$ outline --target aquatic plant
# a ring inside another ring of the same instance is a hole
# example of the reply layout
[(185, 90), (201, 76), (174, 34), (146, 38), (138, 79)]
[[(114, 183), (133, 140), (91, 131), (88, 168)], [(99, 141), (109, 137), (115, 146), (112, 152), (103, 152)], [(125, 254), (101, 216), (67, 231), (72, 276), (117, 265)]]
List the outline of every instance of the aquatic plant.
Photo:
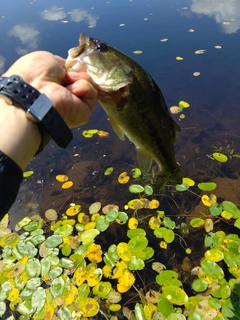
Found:
[[(9, 218), (6, 214), (0, 225), (0, 245), (1, 249), (0, 272), (0, 315), (9, 320), (16, 319), (70, 319), (97, 319), (99, 313), (108, 320), (121, 319), (123, 315), (130, 320), (193, 320), (197, 319), (210, 320), (238, 319), (240, 315), (240, 281), (240, 239), (237, 232), (240, 227), (240, 211), (234, 203), (226, 200), (220, 202), (216, 195), (210, 193), (217, 187), (215, 182), (199, 182), (197, 186), (202, 195), (196, 195), (208, 211), (208, 215), (196, 217), (187, 216), (189, 224), (183, 223), (179, 224), (174, 221), (174, 216), (162, 210), (161, 203), (153, 193), (152, 187), (148, 184), (135, 184), (141, 173), (138, 168), (134, 168), (130, 176), (127, 172), (119, 175), (118, 182), (128, 184), (129, 195), (132, 199), (122, 204), (124, 212), (112, 204), (102, 207), (100, 202), (95, 202), (88, 208), (82, 208), (81, 203), (75, 204), (71, 203), (67, 209), (58, 213), (53, 209), (47, 210), (43, 219), (40, 215), (26, 216), (18, 222), (14, 232), (8, 228)], [(166, 252), (178, 243), (188, 256), (197, 248), (189, 248), (184, 235), (198, 229), (205, 229), (203, 241), (205, 249), (200, 263), (192, 268), (187, 280), (176, 270), (170, 270), (161, 261), (157, 248)], [(125, 237), (120, 242), (103, 244), (102, 239), (108, 237), (109, 227), (114, 224), (123, 230)], [(184, 178), (182, 184), (176, 186), (176, 192), (192, 192), (190, 188), (196, 187), (195, 181), (189, 178)], [(222, 230), (215, 230), (215, 225), (219, 220), (229, 222), (236, 228), (236, 232), (228, 233)], [(141, 272), (149, 270), (150, 264), (152, 268), (150, 282), (141, 278)], [(60, 183), (67, 183), (68, 177), (61, 175), (56, 178)], [(190, 285), (191, 290), (185, 290)], [(134, 181), (130, 186), (129, 181)]]

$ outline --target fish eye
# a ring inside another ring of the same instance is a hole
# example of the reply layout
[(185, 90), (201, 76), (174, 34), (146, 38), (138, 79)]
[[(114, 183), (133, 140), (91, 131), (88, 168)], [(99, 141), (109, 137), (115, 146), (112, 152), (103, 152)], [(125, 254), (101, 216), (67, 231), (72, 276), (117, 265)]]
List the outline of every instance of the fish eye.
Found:
[(99, 42), (98, 44), (97, 42), (96, 49), (101, 52), (107, 51), (108, 47), (107, 46), (104, 42)]

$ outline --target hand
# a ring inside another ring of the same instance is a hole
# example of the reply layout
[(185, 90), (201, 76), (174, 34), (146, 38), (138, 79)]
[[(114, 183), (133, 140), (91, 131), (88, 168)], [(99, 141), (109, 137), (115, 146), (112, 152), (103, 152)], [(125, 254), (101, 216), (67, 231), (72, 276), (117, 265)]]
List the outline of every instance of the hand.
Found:
[(37, 51), (28, 54), (20, 58), (5, 72), (3, 76), (10, 76), (15, 74), (21, 76), (24, 80), (42, 93), (46, 94), (52, 101), (54, 106), (70, 128), (78, 127), (88, 121), (93, 111), (98, 98), (98, 92), (91, 81), (90, 76), (86, 73), (68, 72), (64, 69), (65, 59), (45, 51)]

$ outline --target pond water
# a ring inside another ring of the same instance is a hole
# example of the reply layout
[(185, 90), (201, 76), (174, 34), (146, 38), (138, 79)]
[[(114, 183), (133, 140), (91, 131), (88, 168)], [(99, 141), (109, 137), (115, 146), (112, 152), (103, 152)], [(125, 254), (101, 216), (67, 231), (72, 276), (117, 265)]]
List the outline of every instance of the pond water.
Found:
[[(197, 182), (209, 180), (219, 177), (238, 179), (239, 158), (235, 157), (224, 164), (214, 161), (211, 157), (215, 147), (222, 148), (222, 152), (240, 154), (239, 137), (239, 89), (240, 63), (239, 52), (240, 46), (239, 19), (240, 5), (238, 1), (189, 1), (185, 0), (115, 1), (28, 1), (1, 1), (0, 25), (1, 37), (0, 65), (2, 72), (20, 56), (35, 50), (46, 50), (66, 58), (68, 49), (77, 45), (80, 32), (101, 39), (136, 59), (152, 76), (160, 87), (169, 107), (177, 105), (180, 100), (187, 101), (191, 106), (184, 110), (185, 118), (180, 120), (179, 115), (172, 115), (182, 129), (175, 144), (176, 158), (180, 164), (184, 176), (194, 178)], [(50, 207), (61, 208), (67, 200), (79, 197), (87, 203), (97, 200), (107, 203), (121, 201), (121, 195), (127, 187), (118, 185), (117, 176), (123, 171), (129, 171), (137, 165), (134, 147), (129, 141), (120, 141), (113, 131), (101, 107), (97, 106), (91, 120), (87, 125), (74, 130), (74, 140), (66, 150), (59, 150), (53, 142), (30, 164), (28, 169), (34, 170), (34, 175), (23, 182), (17, 201), (11, 210), (11, 221), (32, 211), (35, 204), (39, 205), (38, 209), (43, 211)], [(74, 183), (74, 188), (63, 191), (55, 179), (56, 174), (66, 173)], [(108, 138), (102, 139), (96, 135), (91, 139), (84, 138), (81, 133), (87, 129), (97, 129), (109, 132)], [(107, 178), (102, 174), (108, 166), (113, 166), (115, 171), (111, 178)], [(141, 50), (143, 54), (135, 55), (134, 50)], [(196, 50), (204, 50), (204, 54), (196, 54)], [(193, 76), (194, 72), (199, 72), (200, 76)], [(184, 60), (176, 60), (180, 56)]]
[[(180, 165), (184, 176), (194, 179), (197, 183), (205, 181), (217, 181), (216, 195), (221, 199), (226, 199), (240, 205), (239, 185), (240, 145), (239, 119), (240, 39), (240, 1), (222, 0), (113, 0), (109, 1), (97, 0), (68, 1), (64, 0), (36, 0), (31, 2), (24, 0), (1, 0), (0, 33), (1, 37), (0, 58), (0, 72), (4, 71), (21, 55), (37, 50), (46, 50), (66, 58), (68, 50), (78, 45), (79, 34), (84, 33), (89, 36), (101, 39), (132, 57), (144, 67), (152, 76), (161, 89), (169, 108), (177, 105), (182, 100), (188, 102), (190, 107), (183, 110), (184, 118), (177, 114), (171, 115), (182, 129), (176, 138), (175, 148), (176, 158)], [(33, 170), (34, 174), (23, 181), (18, 197), (10, 211), (10, 224), (12, 228), (19, 219), (34, 212), (39, 212), (42, 216), (47, 208), (53, 208), (62, 214), (70, 203), (80, 203), (85, 212), (94, 201), (100, 201), (103, 206), (109, 203), (118, 204), (121, 211), (132, 196), (128, 190), (128, 185), (118, 184), (118, 175), (124, 171), (130, 174), (132, 169), (137, 165), (134, 145), (127, 140), (121, 142), (114, 132), (101, 106), (97, 105), (89, 124), (73, 130), (74, 139), (66, 150), (60, 150), (52, 141), (39, 156), (33, 159), (26, 170)], [(161, 201), (161, 209), (171, 214), (177, 214), (191, 212), (191, 216), (204, 214), (204, 208), (200, 203), (199, 197), (192, 193), (175, 193), (175, 187), (166, 187), (157, 198)], [(55, 178), (57, 174), (66, 174), (73, 183), (73, 188), (63, 190)], [(82, 135), (83, 130), (98, 129), (110, 133), (106, 139), (95, 135), (89, 140)], [(228, 155), (228, 161), (224, 163), (216, 161), (211, 155), (216, 151)], [(164, 258), (170, 264), (182, 264), (182, 259), (174, 261), (175, 253)], [(105, 176), (103, 172), (109, 167), (113, 167), (115, 171), (109, 176)], [(196, 234), (195, 245), (198, 245), (199, 234)], [(142, 50), (141, 54), (135, 55), (134, 50)], [(112, 229), (111, 242), (115, 235)], [(193, 188), (194, 192), (200, 194), (199, 190)]]

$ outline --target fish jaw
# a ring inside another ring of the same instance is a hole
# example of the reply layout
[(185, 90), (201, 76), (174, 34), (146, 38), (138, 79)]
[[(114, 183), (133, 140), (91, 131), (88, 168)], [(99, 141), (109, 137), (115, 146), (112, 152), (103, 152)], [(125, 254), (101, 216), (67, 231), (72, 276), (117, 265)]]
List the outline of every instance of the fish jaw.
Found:
[(88, 37), (81, 33), (79, 40), (79, 46), (72, 48), (68, 51), (68, 58), (67, 56), (65, 67), (67, 71), (74, 71), (79, 72), (83, 71), (87, 72), (98, 86), (101, 91), (107, 93), (119, 90), (127, 86), (132, 83), (133, 70), (123, 61), (119, 62), (117, 58), (114, 54), (106, 55), (102, 52), (98, 50), (98, 46), (104, 43), (99, 40)]

